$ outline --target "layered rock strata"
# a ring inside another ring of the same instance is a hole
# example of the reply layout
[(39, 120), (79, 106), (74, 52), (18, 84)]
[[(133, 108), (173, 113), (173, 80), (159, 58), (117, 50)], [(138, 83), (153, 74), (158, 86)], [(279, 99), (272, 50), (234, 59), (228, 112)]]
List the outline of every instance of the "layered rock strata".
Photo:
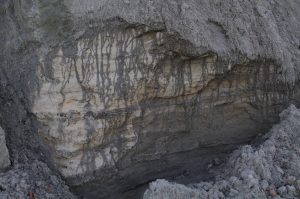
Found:
[(54, 170), (59, 172), (78, 195), (86, 198), (133, 197), (130, 192), (156, 178), (172, 178), (184, 181), (208, 178), (207, 166), (214, 158), (223, 159), (229, 151), (263, 133), (277, 120), (278, 113), (291, 103), (299, 104), (299, 45), (300, 25), (299, 0), (284, 2), (278, 0), (266, 1), (204, 1), (165, 1), (155, 0), (109, 1), (87, 0), (11, 1), (3, 0), (0, 6), (1, 44), (4, 50), (0, 52), (0, 103), (0, 122), (7, 134), (7, 142), (13, 166), (20, 163), (27, 165), (36, 160), (45, 162)]
[[(193, 46), (186, 42), (159, 30), (152, 30), (142, 26), (135, 28), (126, 28), (122, 31), (99, 32), (91, 37), (82, 37), (68, 49), (60, 48), (52, 54), (51, 75), (42, 76), (40, 89), (34, 102), (33, 111), (40, 123), (39, 135), (50, 148), (53, 160), (58, 170), (73, 184), (80, 185), (81, 183), (95, 181), (95, 184), (104, 186), (103, 190), (109, 190), (107, 180), (113, 178), (117, 183), (115, 188), (121, 192), (134, 186), (138, 180), (141, 185), (156, 176), (165, 176), (180, 175), (187, 172), (192, 174), (197, 166), (204, 169), (207, 163), (214, 157), (250, 140), (267, 129), (276, 119), (276, 115), (293, 96), (294, 87), (289, 87), (282, 79), (282, 69), (271, 60), (246, 61), (240, 64), (233, 64), (221, 60), (215, 53), (199, 54), (193, 53)], [(179, 160), (186, 155), (190, 158), (184, 164)], [(44, 70), (50, 66), (45, 64), (40, 68)], [(190, 52), (184, 50), (188, 45)], [(133, 171), (137, 176), (130, 176)]]

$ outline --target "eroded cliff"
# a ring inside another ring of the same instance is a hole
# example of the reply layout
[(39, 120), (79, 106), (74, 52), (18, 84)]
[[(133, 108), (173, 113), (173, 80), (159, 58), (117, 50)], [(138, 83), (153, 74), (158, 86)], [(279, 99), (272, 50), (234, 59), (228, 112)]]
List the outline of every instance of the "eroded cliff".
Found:
[(187, 182), (212, 177), (207, 174), (207, 165), (215, 158), (224, 159), (227, 153), (241, 144), (246, 143), (263, 133), (278, 120), (277, 114), (291, 103), (299, 104), (299, 47), (300, 23), (299, 2), (292, 0), (284, 3), (280, 1), (184, 1), (67, 1), (32, 1), (3, 1), (1, 8), (1, 43), (5, 50), (1, 54), (1, 101), (1, 123), (7, 133), (8, 146), (13, 164), (28, 163), (37, 159), (45, 162), (62, 176), (78, 195), (88, 198), (128, 197), (136, 196), (135, 189), (157, 178), (170, 178)]

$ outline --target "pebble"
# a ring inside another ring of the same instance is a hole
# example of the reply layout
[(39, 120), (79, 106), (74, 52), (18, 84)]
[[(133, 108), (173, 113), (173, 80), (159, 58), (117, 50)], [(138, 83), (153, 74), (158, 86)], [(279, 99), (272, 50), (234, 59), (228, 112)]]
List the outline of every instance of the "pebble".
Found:
[(199, 185), (206, 191), (209, 191), (213, 186), (213, 185), (207, 182), (204, 182)]
[(231, 176), (229, 180), (231, 184), (235, 187), (237, 187), (240, 183), (239, 179), (235, 176), (232, 176), (232, 178)]
[(295, 183), (296, 179), (297, 178), (293, 176), (289, 176), (287, 179), (287, 183), (290, 185), (293, 185)]
[(287, 185), (286, 188), (287, 186), (287, 190), (289, 195), (295, 195), (296, 193), (296, 188), (295, 187), (291, 185)]
[(287, 193), (287, 188), (284, 186), (280, 186), (282, 187), (278, 188), (278, 190), (277, 190), (280, 195), (282, 195), (286, 193)]
[(265, 190), (269, 187), (269, 183), (265, 180), (262, 180), (260, 183), (262, 188)]
[(278, 166), (276, 166), (276, 170), (282, 175), (284, 174), (284, 171)]
[(218, 158), (214, 158), (213, 160), (213, 164), (217, 166), (218, 166), (223, 163), (222, 162), (219, 158)]
[(270, 189), (270, 194), (272, 197), (276, 197), (277, 196), (277, 192), (273, 189)]
[(229, 195), (230, 197), (234, 197), (234, 196), (238, 195), (239, 192), (238, 191), (234, 189), (230, 189)]

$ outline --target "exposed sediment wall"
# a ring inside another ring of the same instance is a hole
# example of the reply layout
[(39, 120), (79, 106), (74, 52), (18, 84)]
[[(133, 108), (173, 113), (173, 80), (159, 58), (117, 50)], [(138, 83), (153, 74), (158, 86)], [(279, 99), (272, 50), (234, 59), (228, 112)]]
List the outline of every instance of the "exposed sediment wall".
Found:
[[(1, 10), (1, 34), (6, 36), (1, 41), (6, 50), (1, 53), (1, 95), (4, 106), (0, 107), (1, 123), (7, 133), (8, 146), (13, 164), (19, 162), (29, 162), (36, 158), (46, 162), (61, 174), (79, 195), (89, 198), (123, 196), (125, 192), (159, 177), (171, 177), (192, 175), (197, 172), (200, 177), (206, 178), (207, 165), (215, 157), (224, 158), (227, 152), (265, 132), (278, 119), (277, 114), (291, 103), (299, 104), (299, 17), (299, 2), (292, 0), (286, 3), (278, 1), (216, 1), (111, 1), (31, 1), (4, 1)], [(9, 39), (9, 29), (13, 33)], [(199, 173), (197, 167), (204, 171)]]

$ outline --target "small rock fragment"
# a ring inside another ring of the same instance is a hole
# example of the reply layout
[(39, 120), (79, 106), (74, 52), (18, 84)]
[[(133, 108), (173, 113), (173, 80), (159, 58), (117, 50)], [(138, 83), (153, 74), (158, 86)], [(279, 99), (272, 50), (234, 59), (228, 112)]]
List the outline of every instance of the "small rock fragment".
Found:
[(269, 183), (265, 180), (263, 180), (260, 182), (262, 189), (266, 190), (269, 186)]
[(296, 179), (296, 177), (292, 176), (288, 176), (287, 181), (287, 182), (289, 185), (293, 185), (295, 183)]
[(239, 179), (235, 176), (231, 176), (229, 179), (229, 181), (232, 185), (234, 187), (238, 186), (240, 184)]
[(282, 176), (284, 173), (284, 171), (282, 170), (283, 169), (278, 166), (277, 166), (275, 167), (277, 172), (279, 172)]
[(288, 194), (294, 196), (296, 193), (296, 188), (295, 187), (291, 185), (287, 185), (286, 188), (287, 186), (287, 190)]
[(203, 182), (200, 184), (201, 188), (202, 188), (206, 191), (208, 191), (213, 187), (212, 184), (211, 184), (207, 182)]
[(230, 197), (234, 197), (234, 196), (238, 195), (239, 192), (238, 191), (234, 189), (230, 189), (229, 195)]
[(219, 158), (214, 158), (213, 160), (213, 164), (216, 166), (220, 166), (218, 165), (222, 164), (222, 162)]
[(6, 145), (5, 134), (4, 130), (0, 127), (0, 170), (5, 169), (10, 166), (10, 162), (9, 153)]
[(276, 197), (277, 196), (277, 192), (273, 189), (270, 189), (270, 192), (269, 192), (272, 197)]
[(277, 190), (280, 195), (286, 194), (287, 192), (287, 188), (284, 186), (282, 186)]

